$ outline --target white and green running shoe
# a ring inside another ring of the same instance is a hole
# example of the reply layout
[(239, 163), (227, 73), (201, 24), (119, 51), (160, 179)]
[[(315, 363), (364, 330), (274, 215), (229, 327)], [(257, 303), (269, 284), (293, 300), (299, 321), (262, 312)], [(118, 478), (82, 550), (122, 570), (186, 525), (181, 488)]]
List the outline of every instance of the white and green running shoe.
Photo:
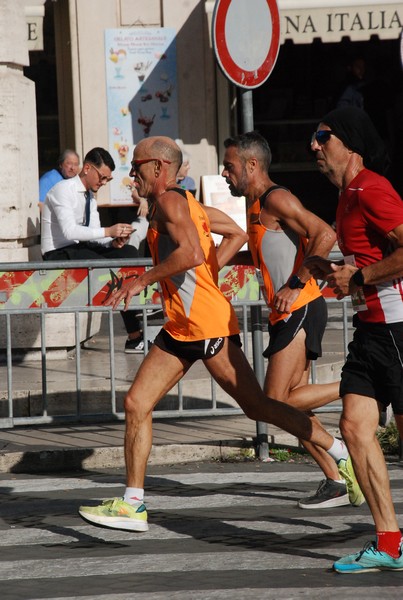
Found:
[(384, 552), (377, 550), (375, 543), (368, 542), (361, 552), (348, 555), (340, 559), (333, 564), (333, 568), (336, 572), (346, 574), (360, 573), (372, 571), (393, 570), (403, 570), (403, 544), (400, 548), (400, 557), (395, 558)]
[(365, 499), (357, 480), (355, 474), (351, 460), (350, 456), (346, 459), (340, 459), (337, 464), (339, 473), (341, 477), (345, 480), (349, 497), (350, 504), (354, 506), (359, 506), (364, 503)]
[(133, 505), (126, 502), (121, 498), (116, 498), (105, 500), (100, 506), (80, 506), (79, 513), (83, 518), (92, 523), (106, 527), (131, 531), (143, 532), (148, 530), (147, 511), (143, 502), (139, 502)]

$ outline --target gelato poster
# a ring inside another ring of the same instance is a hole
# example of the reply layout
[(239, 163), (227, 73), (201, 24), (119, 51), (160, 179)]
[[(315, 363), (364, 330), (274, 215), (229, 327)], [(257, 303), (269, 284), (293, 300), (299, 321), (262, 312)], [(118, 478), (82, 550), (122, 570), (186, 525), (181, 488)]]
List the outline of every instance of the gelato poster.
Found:
[(133, 149), (137, 142), (145, 137), (155, 135), (164, 135), (174, 138), (178, 138), (178, 105), (177, 98), (175, 30), (168, 28), (105, 29), (105, 51), (109, 150), (116, 164), (113, 180), (110, 185), (111, 203), (126, 203), (131, 201), (129, 172)]

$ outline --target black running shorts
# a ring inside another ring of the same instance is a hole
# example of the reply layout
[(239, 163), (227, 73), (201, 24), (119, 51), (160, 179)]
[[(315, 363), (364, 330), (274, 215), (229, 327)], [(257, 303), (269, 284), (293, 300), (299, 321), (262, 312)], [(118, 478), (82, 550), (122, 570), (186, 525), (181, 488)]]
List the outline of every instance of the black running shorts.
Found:
[(348, 345), (348, 355), (342, 371), (340, 390), (341, 397), (349, 393), (374, 398), (386, 407), (391, 403), (394, 413), (399, 415), (403, 414), (403, 323), (387, 324), (366, 323), (362, 324), (354, 317), (355, 330), (352, 342)]
[[(162, 350), (178, 357), (192, 363), (200, 359), (205, 360), (211, 358), (220, 352), (224, 345), (226, 337), (213, 338), (205, 340), (191, 341), (189, 342), (176, 340), (162, 328), (153, 343)], [(242, 347), (240, 336), (238, 334), (229, 336), (228, 339), (235, 343), (238, 347)]]
[(289, 345), (301, 328), (306, 332), (306, 355), (308, 360), (315, 360), (322, 355), (322, 348), (321, 344), (327, 321), (327, 307), (324, 298), (321, 296), (292, 313), (290, 317), (286, 320), (282, 320), (274, 325), (269, 325), (270, 342), (267, 348), (262, 355), (267, 358)]

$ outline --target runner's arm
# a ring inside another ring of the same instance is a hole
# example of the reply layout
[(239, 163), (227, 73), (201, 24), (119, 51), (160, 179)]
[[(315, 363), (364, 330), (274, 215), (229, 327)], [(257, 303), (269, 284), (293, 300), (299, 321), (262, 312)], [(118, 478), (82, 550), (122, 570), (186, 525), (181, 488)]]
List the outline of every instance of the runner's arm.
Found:
[[(305, 258), (314, 255), (326, 258), (336, 242), (336, 235), (333, 229), (324, 221), (303, 206), (296, 196), (285, 190), (276, 190), (270, 195), (266, 201), (265, 210), (269, 211), (284, 228), (284, 224), (294, 231), (308, 240), (305, 252)], [(297, 273), (296, 273), (303, 283), (309, 280), (310, 276), (309, 269), (303, 264)]]
[[(392, 243), (395, 249), (392, 253), (381, 260), (366, 266), (361, 269), (364, 285), (376, 285), (403, 277), (403, 224), (390, 231), (387, 237)], [(358, 287), (352, 278), (354, 274), (358, 269), (352, 265), (338, 266), (334, 265), (332, 272), (326, 277), (329, 287), (333, 288), (338, 299), (350, 294), (358, 289)]]
[(226, 265), (237, 253), (240, 249), (248, 240), (248, 234), (240, 227), (236, 223), (233, 219), (223, 212), (215, 208), (205, 206), (204, 209), (208, 216), (210, 223), (210, 227), (212, 232), (223, 236), (219, 246), (216, 250), (219, 269)]
[(169, 236), (175, 247), (168, 257), (130, 283), (125, 285), (117, 292), (112, 295), (105, 304), (116, 308), (123, 299), (126, 311), (133, 296), (142, 292), (147, 286), (179, 273), (189, 270), (203, 263), (204, 257), (196, 227), (191, 219), (187, 202), (183, 197), (178, 198), (178, 193), (166, 192), (158, 201), (156, 213), (158, 212), (158, 221)]

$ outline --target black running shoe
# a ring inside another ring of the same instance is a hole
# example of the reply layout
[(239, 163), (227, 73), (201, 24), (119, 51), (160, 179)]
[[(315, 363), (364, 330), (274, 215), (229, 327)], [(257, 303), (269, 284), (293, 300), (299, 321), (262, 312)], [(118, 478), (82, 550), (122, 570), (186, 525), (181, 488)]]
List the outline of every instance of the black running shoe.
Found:
[(350, 502), (346, 484), (342, 481), (335, 481), (330, 479), (326, 479), (321, 481), (315, 494), (311, 496), (300, 499), (298, 503), (299, 508), (308, 509), (328, 508), (346, 505), (350, 505)]

